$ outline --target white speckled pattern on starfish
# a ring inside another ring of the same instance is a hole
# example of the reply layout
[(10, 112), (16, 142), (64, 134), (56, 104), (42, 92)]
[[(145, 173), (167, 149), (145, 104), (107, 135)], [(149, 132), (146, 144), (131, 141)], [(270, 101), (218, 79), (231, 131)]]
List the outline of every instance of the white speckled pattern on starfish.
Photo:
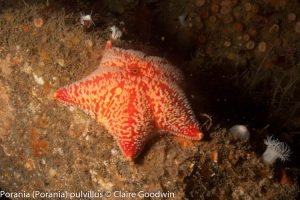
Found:
[(148, 56), (139, 51), (127, 50), (110, 46), (107, 46), (100, 64), (98, 68), (91, 74), (83, 79), (56, 91), (55, 98), (60, 101), (76, 106), (96, 116), (96, 118), (114, 137), (117, 141), (125, 157), (132, 159), (138, 155), (149, 138), (153, 136), (155, 133), (164, 132), (196, 140), (200, 140), (203, 136), (185, 95), (182, 90), (177, 84), (183, 79), (180, 71), (170, 64), (164, 59), (158, 57)]

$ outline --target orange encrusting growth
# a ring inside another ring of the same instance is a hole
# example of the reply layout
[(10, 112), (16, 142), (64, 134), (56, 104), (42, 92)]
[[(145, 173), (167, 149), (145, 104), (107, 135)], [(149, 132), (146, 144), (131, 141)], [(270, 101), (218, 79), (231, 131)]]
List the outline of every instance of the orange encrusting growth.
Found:
[(47, 154), (49, 149), (49, 144), (47, 140), (44, 140), (39, 138), (39, 133), (37, 129), (33, 128), (31, 128), (30, 133), (30, 143), (32, 150), (33, 155), (36, 157), (40, 157)]
[(195, 140), (200, 140), (203, 136), (188, 102), (182, 90), (178, 87), (178, 83), (182, 80), (182, 74), (165, 60), (157, 57), (147, 56), (141, 52), (116, 48), (108, 44), (104, 52), (100, 65), (92, 74), (81, 80), (56, 91), (55, 98), (60, 101), (76, 106), (90, 113), (113, 135), (126, 158), (134, 158), (139, 154), (147, 140), (156, 133), (161, 132), (165, 132)]

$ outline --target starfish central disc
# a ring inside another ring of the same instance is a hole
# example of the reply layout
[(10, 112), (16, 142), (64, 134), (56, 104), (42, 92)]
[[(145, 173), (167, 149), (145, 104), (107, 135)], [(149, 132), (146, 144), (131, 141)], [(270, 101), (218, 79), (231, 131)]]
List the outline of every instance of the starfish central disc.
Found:
[(83, 110), (93, 114), (96, 118), (113, 136), (117, 142), (125, 157), (132, 159), (138, 155), (149, 138), (156, 133), (162, 132), (176, 135), (195, 140), (199, 140), (203, 137), (198, 124), (187, 100), (182, 90), (178, 85), (182, 78), (180, 71), (170, 64), (164, 59), (158, 57), (148, 56), (139, 51), (127, 50), (110, 46), (105, 49), (105, 50), (99, 66), (94, 72), (81, 80), (65, 87), (58, 89), (55, 94), (56, 99), (65, 103), (79, 107)]

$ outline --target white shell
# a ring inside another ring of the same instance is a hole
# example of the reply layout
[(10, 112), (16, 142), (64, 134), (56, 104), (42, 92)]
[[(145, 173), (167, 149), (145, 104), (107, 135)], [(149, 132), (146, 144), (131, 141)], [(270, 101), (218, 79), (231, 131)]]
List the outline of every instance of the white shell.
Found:
[(233, 136), (235, 139), (244, 140), (246, 141), (249, 140), (250, 136), (250, 132), (249, 131), (245, 125), (236, 125), (232, 126), (229, 130), (229, 131)]
[(33, 75), (35, 82), (39, 84), (40, 85), (44, 85), (45, 81), (44, 81), (43, 77), (39, 76), (34, 73), (33, 74)]

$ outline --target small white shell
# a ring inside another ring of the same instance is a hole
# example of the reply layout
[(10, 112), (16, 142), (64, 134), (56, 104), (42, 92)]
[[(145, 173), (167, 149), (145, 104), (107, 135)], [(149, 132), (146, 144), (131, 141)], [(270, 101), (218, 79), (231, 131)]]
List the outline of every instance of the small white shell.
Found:
[(250, 132), (249, 131), (245, 125), (236, 125), (232, 126), (229, 130), (229, 131), (233, 136), (236, 139), (242, 140), (246, 141), (249, 140), (250, 136)]
[(40, 85), (44, 85), (45, 81), (44, 81), (43, 77), (39, 76), (34, 73), (33, 74), (33, 75), (35, 82), (39, 84)]

